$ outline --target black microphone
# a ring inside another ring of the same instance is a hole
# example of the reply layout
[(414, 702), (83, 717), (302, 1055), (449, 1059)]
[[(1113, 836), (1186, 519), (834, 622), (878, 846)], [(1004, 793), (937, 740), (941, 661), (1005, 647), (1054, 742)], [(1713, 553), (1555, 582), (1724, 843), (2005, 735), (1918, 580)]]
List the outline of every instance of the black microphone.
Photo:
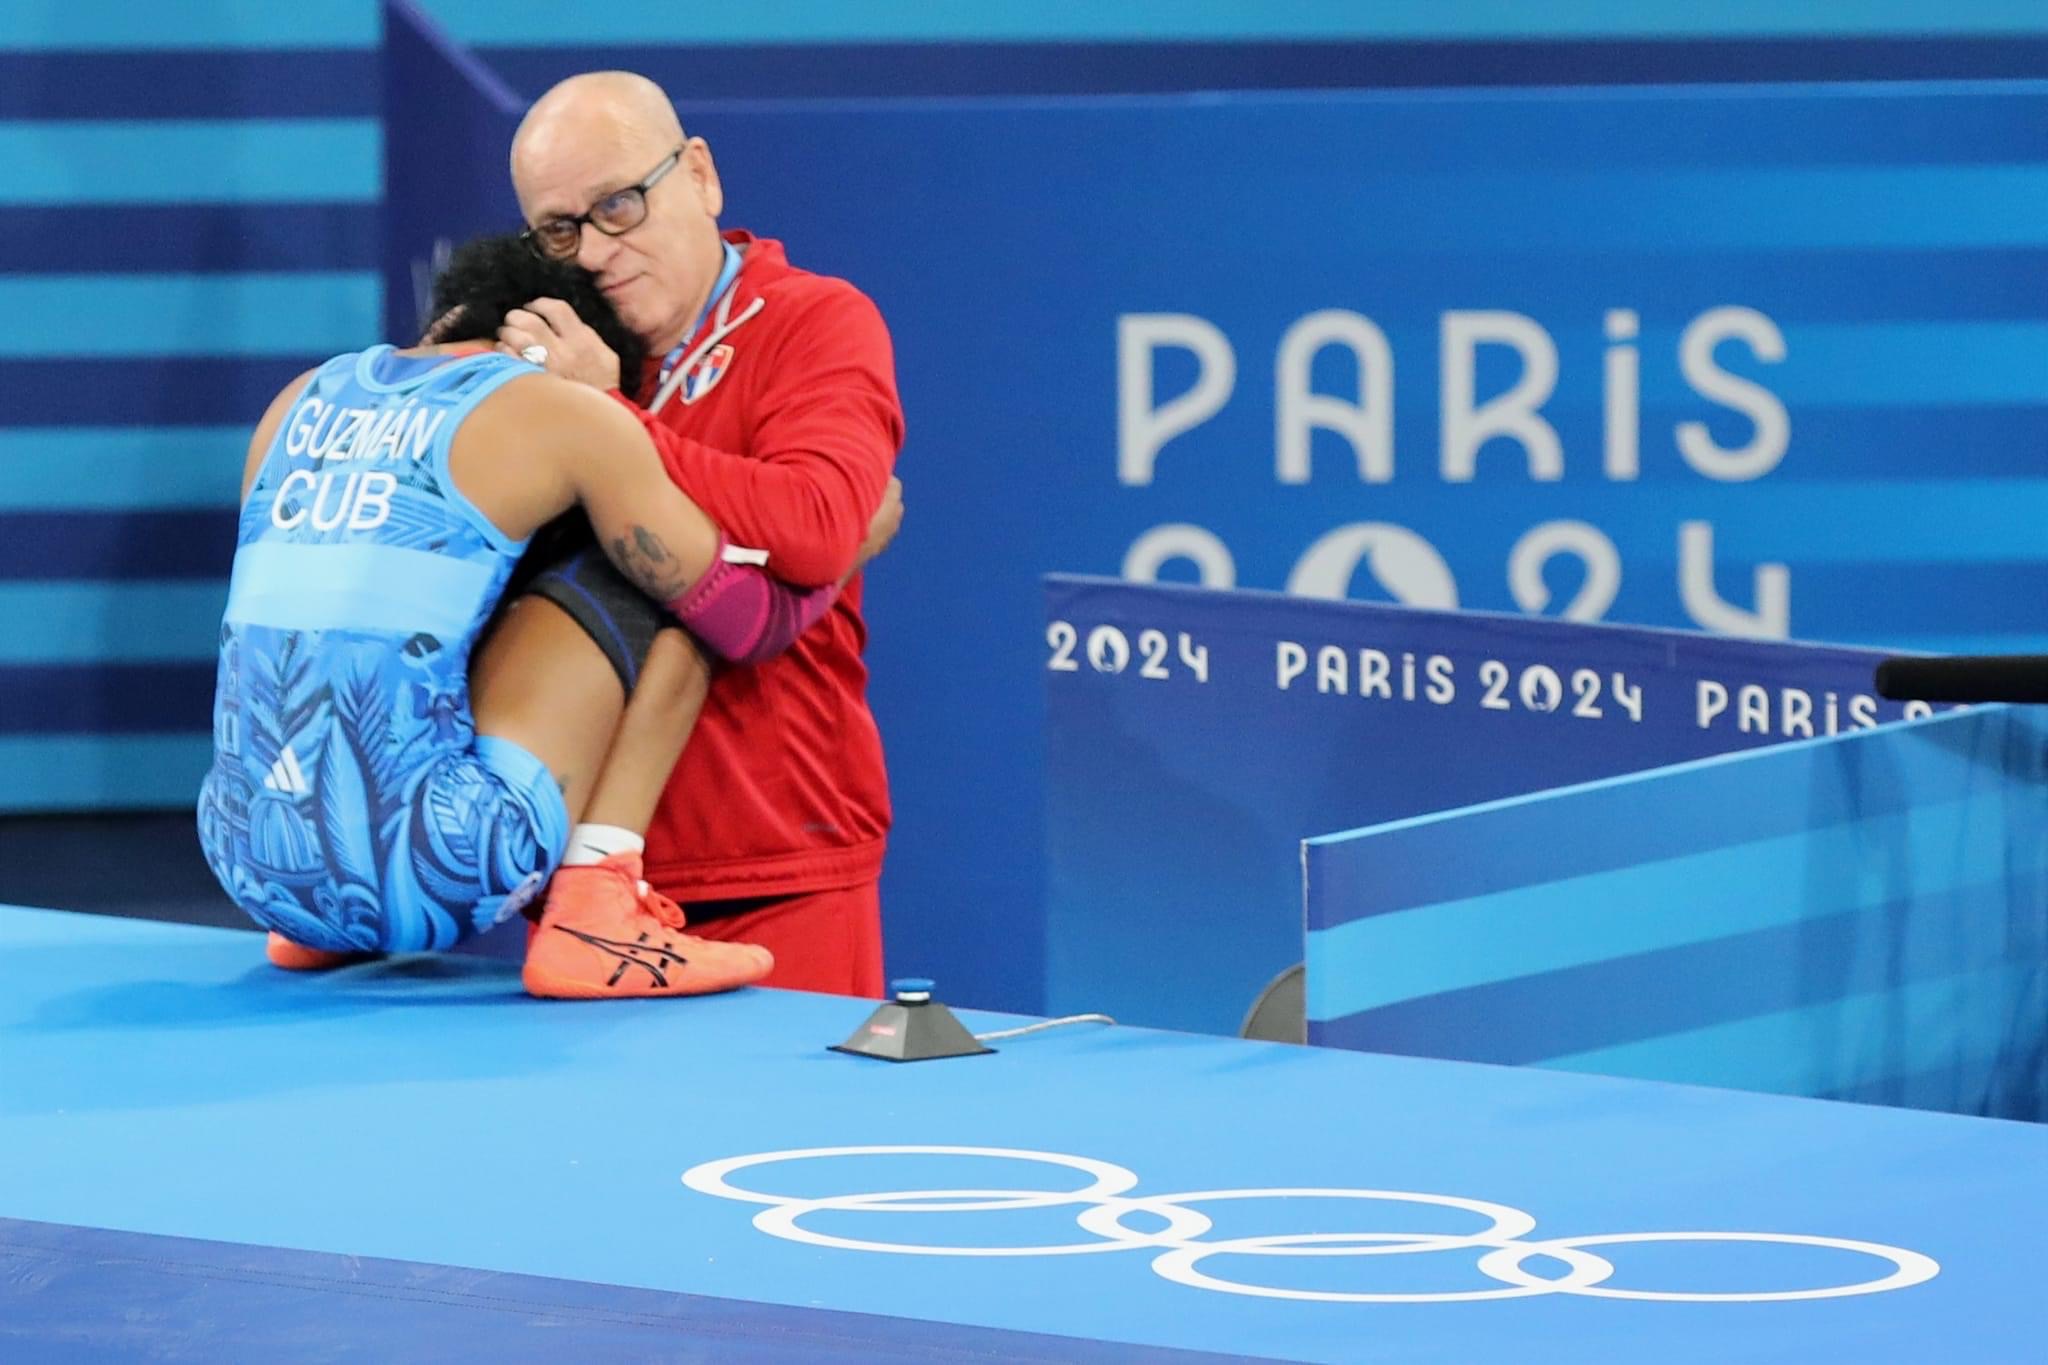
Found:
[(2048, 655), (2008, 655), (2000, 656), (1905, 657), (1888, 659), (1877, 665), (1874, 687), (1880, 696), (1889, 700), (1964, 703), (2048, 703)]

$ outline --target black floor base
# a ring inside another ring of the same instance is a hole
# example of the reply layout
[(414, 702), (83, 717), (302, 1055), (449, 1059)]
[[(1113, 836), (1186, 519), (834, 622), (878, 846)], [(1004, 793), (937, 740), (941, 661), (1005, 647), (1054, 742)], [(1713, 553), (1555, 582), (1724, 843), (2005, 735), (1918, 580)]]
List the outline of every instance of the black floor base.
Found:
[(227, 900), (205, 865), (190, 812), (81, 816), (0, 816), (0, 903), (241, 928), (251, 928), (249, 920)]

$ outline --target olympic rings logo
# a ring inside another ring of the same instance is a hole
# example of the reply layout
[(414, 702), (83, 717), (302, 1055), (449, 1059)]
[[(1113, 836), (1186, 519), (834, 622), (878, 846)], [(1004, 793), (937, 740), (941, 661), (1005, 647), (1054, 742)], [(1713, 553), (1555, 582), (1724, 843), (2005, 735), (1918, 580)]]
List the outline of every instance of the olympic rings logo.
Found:
[[(815, 1148), (736, 1156), (700, 1164), (682, 1175), (683, 1184), (703, 1194), (766, 1206), (752, 1219), (755, 1228), (784, 1240), (846, 1250), (951, 1257), (1031, 1257), (1156, 1249), (1150, 1268), (1170, 1282), (1217, 1292), (1287, 1300), (1363, 1303), (1467, 1302), (1563, 1293), (1595, 1298), (1667, 1302), (1764, 1302), (1839, 1298), (1905, 1289), (1936, 1277), (1939, 1263), (1919, 1252), (1872, 1242), (1803, 1234), (1712, 1231), (1624, 1233), (1529, 1239), (1537, 1220), (1525, 1211), (1488, 1201), (1424, 1192), (1339, 1188), (1220, 1189), (1171, 1194), (1133, 1195), (1139, 1176), (1125, 1168), (1092, 1158), (1020, 1149), (934, 1145), (888, 1145)], [(1850, 1284), (1727, 1292), (1687, 1292), (1606, 1287), (1615, 1265), (1586, 1247), (1654, 1242), (1723, 1242), (1789, 1244), (1856, 1253), (1891, 1264), (1890, 1274)], [(970, 1157), (1039, 1163), (1076, 1171), (1093, 1182), (1072, 1192), (976, 1188), (867, 1192), (800, 1198), (735, 1187), (727, 1177), (744, 1170), (781, 1163), (872, 1156)], [(1220, 1278), (1201, 1269), (1203, 1261), (1220, 1254), (1277, 1257), (1361, 1257), (1445, 1252), (1482, 1249), (1476, 1268), (1498, 1287), (1431, 1293), (1359, 1293), (1283, 1288)], [(804, 1219), (830, 1211), (900, 1214), (938, 1214), (1051, 1208), (1082, 1205), (1075, 1221), (1093, 1240), (1033, 1246), (958, 1246), (876, 1241), (832, 1235), (804, 1225)], [(1476, 1215), (1486, 1225), (1461, 1234), (1391, 1231), (1323, 1232), (1199, 1240), (1215, 1226), (1212, 1218), (1190, 1206), (1249, 1199), (1331, 1200), (1428, 1206)], [(1565, 1275), (1545, 1278), (1524, 1268), (1532, 1258), (1564, 1265)], [(1152, 1233), (1133, 1229), (1126, 1220), (1140, 1213), (1163, 1221), (1166, 1226)]]

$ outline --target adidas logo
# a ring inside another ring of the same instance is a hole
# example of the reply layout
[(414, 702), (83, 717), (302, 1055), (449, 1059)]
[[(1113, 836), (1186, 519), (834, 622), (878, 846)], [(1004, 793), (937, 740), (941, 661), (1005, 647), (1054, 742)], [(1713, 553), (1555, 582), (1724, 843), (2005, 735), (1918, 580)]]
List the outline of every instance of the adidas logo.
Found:
[(310, 787), (291, 748), (286, 746), (277, 762), (273, 764), (263, 784), (268, 789), (295, 796), (308, 794)]

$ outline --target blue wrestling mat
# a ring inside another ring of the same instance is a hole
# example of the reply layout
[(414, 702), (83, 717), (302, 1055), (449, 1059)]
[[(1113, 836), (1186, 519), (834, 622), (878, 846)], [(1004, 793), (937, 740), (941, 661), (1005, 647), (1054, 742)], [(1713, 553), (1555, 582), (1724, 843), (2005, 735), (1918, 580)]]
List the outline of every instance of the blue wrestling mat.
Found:
[(583, 1005), (528, 1000), (507, 963), (412, 957), (301, 979), (269, 969), (252, 934), (0, 907), (0, 1360), (233, 1359), (1200, 1360), (1226, 1355), (1313, 1361), (2003, 1361), (2041, 1358), (2048, 1337), (2039, 1246), (2048, 1218), (2048, 1130), (2030, 1125), (1563, 1074), (1085, 1026), (1000, 1042), (995, 1055), (900, 1066), (828, 1052), (868, 1015), (866, 1002), (757, 990), (701, 1000)]

